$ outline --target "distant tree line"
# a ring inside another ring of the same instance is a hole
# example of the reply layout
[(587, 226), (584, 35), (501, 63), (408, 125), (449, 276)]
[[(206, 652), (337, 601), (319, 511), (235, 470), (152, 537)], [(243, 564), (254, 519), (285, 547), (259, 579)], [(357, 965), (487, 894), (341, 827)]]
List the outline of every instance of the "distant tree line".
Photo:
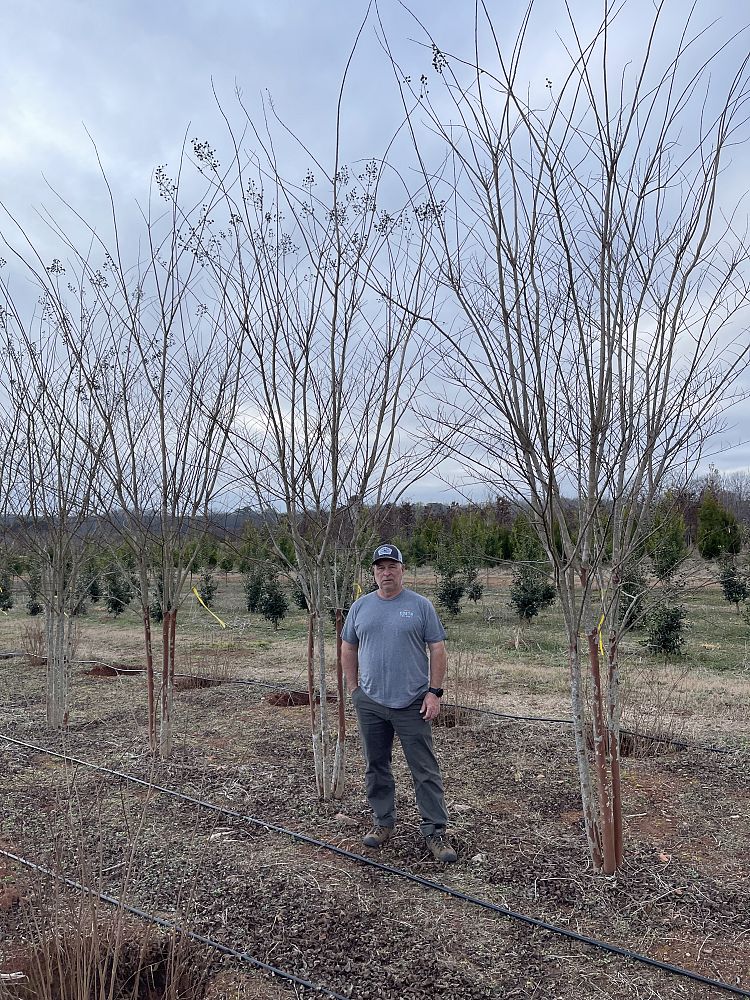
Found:
[[(464, 578), (463, 592), (471, 590), (474, 570), (524, 562), (548, 570), (542, 550), (524, 507), (501, 497), (479, 504), (401, 502), (384, 507), (378, 516), (376, 540), (388, 540), (399, 546), (409, 567), (433, 566), (440, 577)], [(641, 513), (649, 522), (642, 553), (641, 573), (646, 570), (659, 580), (669, 581), (688, 554), (694, 552), (704, 559), (720, 563), (720, 581), (735, 598), (743, 593), (743, 570), (737, 565), (750, 536), (750, 474), (735, 473), (722, 478), (714, 469), (705, 479), (691, 487), (667, 492), (653, 510)], [(203, 526), (193, 540), (188, 537), (181, 550), (181, 558), (198, 578), (199, 591), (209, 607), (216, 593), (215, 576), (236, 571), (246, 576), (276, 576), (295, 560), (291, 534), (285, 528), (285, 516), (266, 512), (262, 518), (246, 509), (231, 516), (234, 530)], [(117, 543), (117, 535), (91, 531), (76, 584), (78, 595), (73, 612), (81, 614), (89, 603), (104, 599), (108, 612), (117, 617), (139, 593), (135, 561), (128, 546)], [(34, 553), (24, 552), (23, 536), (7, 527), (0, 561), (0, 609), (13, 607), (13, 579), (25, 580), (30, 615), (39, 613)], [(159, 553), (153, 554), (151, 579), (158, 586)], [(266, 529), (269, 516), (275, 521), (272, 534)], [(361, 564), (365, 570), (369, 565), (369, 551)], [(574, 525), (573, 502), (571, 498), (571, 531)]]

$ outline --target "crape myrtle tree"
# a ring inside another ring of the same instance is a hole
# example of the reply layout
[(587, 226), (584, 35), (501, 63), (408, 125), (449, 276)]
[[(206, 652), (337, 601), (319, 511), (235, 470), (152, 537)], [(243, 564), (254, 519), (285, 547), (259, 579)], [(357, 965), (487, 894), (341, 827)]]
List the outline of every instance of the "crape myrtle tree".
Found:
[(211, 509), (220, 490), (229, 429), (234, 418), (243, 349), (227, 316), (221, 290), (205, 281), (199, 261), (202, 215), (196, 220), (178, 202), (176, 185), (158, 177), (160, 194), (167, 201), (169, 226), (155, 238), (156, 224), (148, 220), (149, 253), (139, 264), (137, 278), (118, 263), (109, 269), (107, 286), (97, 289), (102, 319), (96, 340), (88, 340), (80, 361), (96, 391), (91, 393), (110, 436), (112, 460), (106, 466), (112, 514), (120, 523), (122, 535), (136, 556), (146, 647), (149, 699), (149, 730), (152, 747), (156, 740), (153, 652), (150, 609), (157, 600), (161, 622), (158, 749), (164, 759), (171, 754), (177, 610), (190, 592), (191, 575), (199, 548), (194, 542), (211, 526)]
[[(84, 427), (74, 427), (76, 455), (96, 464), (98, 506), (134, 559), (145, 638), (150, 746), (165, 759), (171, 755), (177, 610), (187, 595), (199, 538), (209, 529), (211, 508), (219, 491), (229, 428), (234, 418), (242, 353), (242, 339), (235, 336), (222, 289), (203, 269), (203, 241), (212, 202), (201, 195), (195, 203), (180, 198), (181, 163), (175, 180), (162, 165), (155, 171), (154, 190), (141, 217), (136, 240), (120, 237), (127, 228), (111, 198), (111, 243), (77, 215), (78, 228), (56, 224), (56, 235), (66, 252), (68, 273), (66, 284), (46, 282), (46, 292), (67, 346), (69, 363), (97, 436)], [(23, 258), (32, 277), (44, 288), (46, 277), (31, 245)], [(162, 639), (155, 651), (150, 625), (155, 603)], [(105, 442), (97, 453), (92, 450), (93, 442)], [(156, 686), (154, 659), (160, 662)]]
[[(7, 282), (2, 281), (0, 313), (0, 372), (2, 419), (4, 436), (2, 514), (6, 529), (29, 557), (36, 581), (36, 599), (44, 612), (47, 660), (46, 671), (46, 714), (48, 726), (59, 729), (68, 725), (70, 674), (81, 594), (82, 572), (87, 557), (86, 542), (90, 541), (96, 523), (99, 465), (107, 443), (86, 403), (85, 386), (68, 348), (63, 318), (56, 306), (56, 290), (64, 270), (59, 261), (54, 261), (48, 268), (48, 285), (41, 287), (33, 314), (27, 318), (13, 299)], [(80, 449), (78, 436), (85, 436), (91, 447)]]
[[(590, 39), (584, 39), (571, 19), (563, 72), (536, 103), (525, 70), (533, 42), (531, 2), (517, 34), (508, 45), (508, 32), (480, 1), (477, 11), (474, 52), (455, 55), (427, 34), (433, 77), (410, 121), (422, 179), (428, 189), (436, 269), (459, 317), (443, 328), (444, 377), (463, 394), (444, 424), (454, 434), (454, 448), (492, 489), (522, 496), (553, 571), (567, 632), (574, 732), (587, 839), (595, 868), (611, 874), (623, 860), (619, 740), (619, 647), (629, 619), (619, 616), (624, 571), (643, 551), (644, 516), (667, 486), (687, 482), (747, 360), (748, 255), (741, 226), (735, 228), (731, 205), (719, 212), (725, 158), (747, 136), (748, 90), (746, 50), (721, 94), (713, 68), (720, 52), (724, 77), (732, 48), (720, 40), (712, 55), (705, 34), (691, 28), (694, 5), (685, 11), (659, 1), (641, 32), (638, 53), (629, 40), (627, 64), (617, 63), (618, 16), (628, 4), (605, 4), (603, 21)], [(394, 66), (406, 107), (414, 99), (407, 70)], [(429, 161), (437, 134), (448, 154), (436, 168)], [(593, 728), (593, 754), (587, 752), (587, 724)]]
[(279, 512), (263, 520), (277, 559), (295, 579), (310, 612), (308, 654), (313, 755), (318, 795), (325, 799), (342, 794), (344, 783), (344, 693), (337, 639), (338, 726), (334, 737), (327, 702), (330, 658), (326, 651), (325, 622), (334, 616), (338, 635), (364, 555), (377, 536), (378, 510), (395, 501), (438, 460), (437, 451), (411, 437), (409, 422), (412, 405), (429, 367), (428, 346), (415, 315), (433, 311), (434, 288), (424, 267), (426, 242), (412, 212), (391, 207), (399, 180), (383, 156), (352, 167), (341, 162), (338, 136), (331, 166), (315, 162), (297, 182), (283, 174), (270, 132), (261, 134), (246, 115), (246, 126), (260, 152), (246, 160), (241, 137), (229, 128), (236, 155), (229, 166), (222, 166), (207, 143), (195, 143), (195, 156), (225, 198), (231, 233), (212, 253), (211, 263), (236, 310), (232, 321), (243, 330), (245, 357), (233, 443), (236, 474), (258, 510)]

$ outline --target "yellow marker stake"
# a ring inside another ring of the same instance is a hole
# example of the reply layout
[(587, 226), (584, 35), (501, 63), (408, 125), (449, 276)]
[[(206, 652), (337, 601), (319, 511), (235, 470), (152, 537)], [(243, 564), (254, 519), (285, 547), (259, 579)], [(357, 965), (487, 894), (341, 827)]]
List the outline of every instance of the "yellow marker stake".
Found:
[(205, 608), (212, 617), (220, 624), (222, 628), (227, 628), (226, 624), (208, 607), (200, 595), (196, 587), (192, 587), (192, 592), (201, 605)]

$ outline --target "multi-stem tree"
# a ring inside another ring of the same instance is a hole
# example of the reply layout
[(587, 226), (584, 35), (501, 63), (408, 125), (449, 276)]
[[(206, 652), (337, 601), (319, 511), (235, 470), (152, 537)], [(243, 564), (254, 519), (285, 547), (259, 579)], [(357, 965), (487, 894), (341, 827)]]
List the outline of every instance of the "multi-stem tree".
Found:
[[(145, 636), (150, 744), (157, 751), (157, 703), (159, 710), (158, 751), (163, 758), (171, 754), (177, 608), (185, 598), (197, 548), (193, 541), (209, 529), (211, 508), (223, 483), (221, 477), (229, 430), (234, 419), (243, 346), (241, 337), (235, 335), (221, 285), (206, 279), (202, 266), (204, 233), (212, 204), (203, 197), (193, 206), (180, 203), (179, 186), (160, 166), (155, 175), (156, 194), (141, 217), (137, 252), (120, 234), (127, 229), (112, 203), (111, 243), (76, 213), (70, 227), (54, 223), (55, 236), (65, 255), (68, 274), (65, 283), (52, 281), (30, 239), (16, 255), (43, 291), (60, 342), (65, 344), (69, 374), (91, 427), (68, 423), (65, 438), (71, 453), (64, 457), (72, 469), (93, 463), (98, 473), (96, 496), (100, 511), (131, 551), (137, 570)], [(161, 623), (160, 684), (155, 683), (150, 610), (157, 601)], [(69, 401), (59, 405), (61, 422), (72, 413)]]
[[(511, 39), (480, 1), (475, 30), (476, 48), (466, 57), (430, 40), (435, 83), (410, 119), (424, 186), (440, 278), (453, 298), (458, 319), (443, 329), (445, 377), (460, 390), (449, 424), (457, 450), (490, 486), (507, 494), (513, 487), (526, 503), (553, 570), (567, 631), (574, 730), (587, 838), (595, 868), (612, 873), (622, 860), (618, 684), (622, 582), (627, 567), (642, 551), (649, 511), (665, 488), (687, 481), (747, 359), (748, 249), (731, 204), (722, 204), (723, 169), (729, 150), (747, 137), (748, 87), (746, 51), (739, 54), (736, 73), (727, 72), (732, 40), (709, 50), (707, 34), (691, 28), (692, 4), (680, 29), (664, 18), (665, 2), (657, 3), (626, 63), (618, 62), (618, 19), (625, 4), (605, 3), (603, 22), (587, 41), (571, 19), (569, 44), (557, 54), (568, 66), (536, 103), (526, 73), (535, 5), (529, 4), (519, 34)], [(437, 169), (429, 161), (436, 134), (449, 152)], [(408, 104), (407, 71), (395, 67)], [(593, 758), (587, 751), (587, 723), (593, 727)], [(722, 74), (711, 73), (721, 52)], [(718, 76), (729, 82), (718, 94)]]
[[(29, 556), (38, 580), (37, 596), (45, 613), (47, 664), (46, 714), (49, 727), (60, 728), (68, 724), (70, 668), (75, 643), (76, 615), (80, 599), (81, 570), (86, 557), (85, 544), (95, 529), (96, 498), (99, 491), (100, 462), (107, 444), (88, 405), (85, 386), (67, 344), (59, 312), (55, 306), (56, 290), (64, 269), (58, 260), (49, 266), (49, 283), (41, 288), (35, 315), (27, 319), (9, 292), (8, 284), (2, 283), (0, 374), (5, 438), (4, 442), (2, 514), (6, 529)], [(80, 448), (80, 438), (86, 438), (89, 447)]]
[[(318, 792), (324, 799), (341, 793), (344, 777), (343, 678), (338, 670), (339, 716), (335, 747), (331, 757), (325, 624), (331, 614), (340, 626), (342, 610), (351, 603), (354, 578), (376, 533), (378, 512), (384, 503), (393, 503), (438, 460), (436, 450), (416, 445), (407, 422), (428, 367), (428, 350), (414, 315), (431, 310), (435, 293), (424, 265), (426, 244), (411, 212), (387, 208), (399, 179), (382, 159), (372, 159), (355, 169), (340, 163), (338, 148), (330, 171), (317, 164), (298, 184), (285, 179), (276, 160), (272, 140), (254, 133), (262, 153), (246, 162), (238, 139), (232, 164), (223, 168), (206, 143), (195, 143), (195, 155), (225, 198), (231, 233), (212, 249), (211, 263), (235, 308), (234, 323), (243, 330), (246, 362), (241, 382), (241, 403), (234, 438), (237, 473), (259, 510), (271, 512), (265, 522), (279, 560), (296, 578), (311, 614), (309, 654), (314, 763)], [(316, 646), (319, 714), (315, 716), (312, 659)], [(391, 196), (383, 194), (388, 177)]]

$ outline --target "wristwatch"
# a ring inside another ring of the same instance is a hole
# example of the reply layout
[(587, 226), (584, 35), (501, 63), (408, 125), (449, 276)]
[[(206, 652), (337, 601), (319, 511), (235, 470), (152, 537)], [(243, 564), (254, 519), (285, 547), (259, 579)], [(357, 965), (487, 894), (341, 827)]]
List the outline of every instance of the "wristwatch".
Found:
[(439, 698), (442, 698), (444, 694), (444, 688), (429, 687), (427, 692), (434, 695)]

